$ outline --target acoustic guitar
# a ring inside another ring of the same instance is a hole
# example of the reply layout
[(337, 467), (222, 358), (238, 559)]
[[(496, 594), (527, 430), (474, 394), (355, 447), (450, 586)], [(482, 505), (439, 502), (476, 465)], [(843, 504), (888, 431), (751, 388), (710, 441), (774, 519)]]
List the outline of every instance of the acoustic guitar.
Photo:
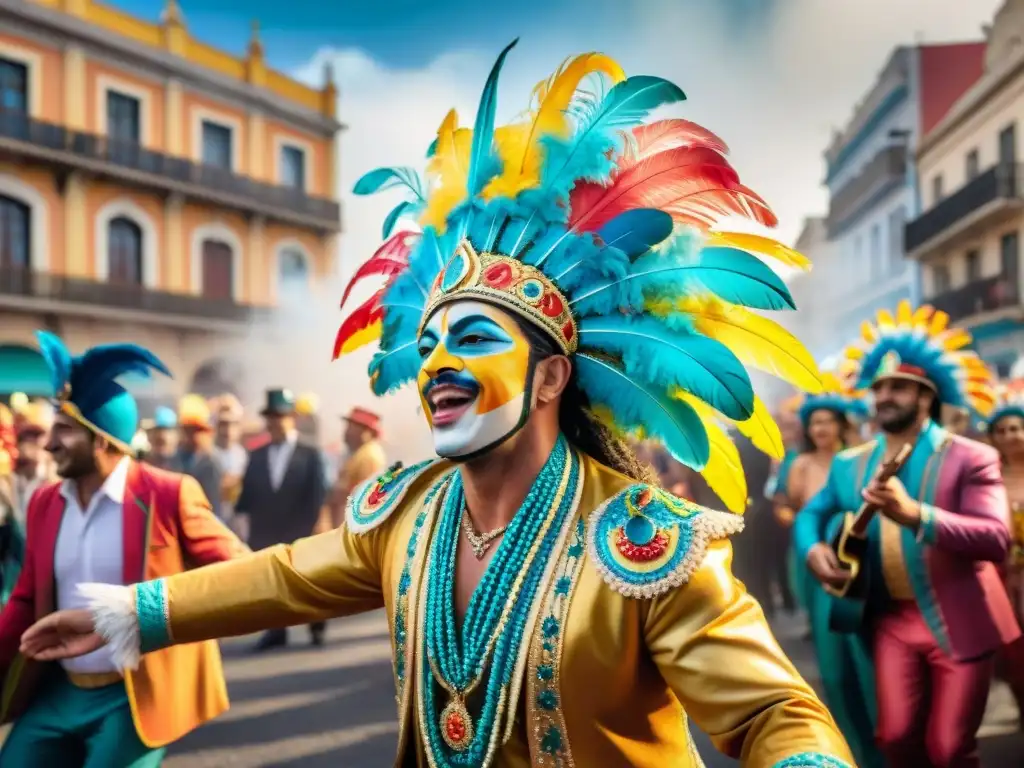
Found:
[[(829, 627), (833, 632), (848, 633), (859, 631), (862, 627), (871, 586), (869, 569), (862, 566), (868, 554), (867, 532), (870, 523), (879, 509), (865, 502), (856, 513), (846, 513), (843, 523), (832, 542), (831, 546), (847, 578), (840, 586), (824, 585), (825, 590), (837, 599), (833, 600), (829, 617)], [(912, 453), (912, 444), (906, 443), (894, 457), (882, 465), (875, 477), (875, 482), (884, 482), (897, 474)]]

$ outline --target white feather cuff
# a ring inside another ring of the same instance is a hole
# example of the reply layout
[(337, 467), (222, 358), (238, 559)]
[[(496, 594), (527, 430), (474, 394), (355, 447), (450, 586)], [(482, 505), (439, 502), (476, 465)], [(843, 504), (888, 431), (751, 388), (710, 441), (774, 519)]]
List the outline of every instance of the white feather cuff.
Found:
[(141, 653), (140, 629), (135, 604), (135, 587), (105, 584), (84, 584), (79, 586), (78, 591), (87, 601), (87, 608), (91, 612), (97, 632), (105, 639), (113, 658), (114, 663), (118, 669), (136, 670), (139, 664)]

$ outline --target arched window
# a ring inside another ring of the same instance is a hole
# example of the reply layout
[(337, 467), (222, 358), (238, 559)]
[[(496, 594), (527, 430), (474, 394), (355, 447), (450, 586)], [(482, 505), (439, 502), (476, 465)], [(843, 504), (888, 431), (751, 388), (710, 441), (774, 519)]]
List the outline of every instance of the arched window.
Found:
[(127, 217), (120, 216), (110, 220), (108, 224), (108, 282), (112, 284), (138, 286), (143, 285), (143, 234), (139, 225)]
[(279, 251), (278, 260), (278, 303), (283, 306), (307, 300), (309, 291), (309, 270), (307, 258), (302, 251), (294, 247), (286, 247)]
[(233, 297), (234, 273), (234, 255), (231, 245), (219, 239), (207, 238), (202, 241), (201, 250), (201, 280), (202, 296), (212, 299), (231, 301)]
[(31, 211), (28, 206), (16, 199), (0, 195), (0, 269), (24, 269), (30, 267), (30, 239)]

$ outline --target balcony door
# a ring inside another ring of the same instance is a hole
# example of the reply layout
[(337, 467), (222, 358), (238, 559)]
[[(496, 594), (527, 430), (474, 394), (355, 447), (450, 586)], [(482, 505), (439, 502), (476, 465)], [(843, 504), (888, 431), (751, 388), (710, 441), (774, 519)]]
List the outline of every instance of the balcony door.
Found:
[(1002, 236), (1000, 243), (1001, 271), (1001, 276), (1006, 288), (1007, 298), (1016, 303), (1020, 292), (1019, 287), (1020, 274), (1019, 257), (1019, 233), (1011, 232)]
[(143, 234), (141, 228), (133, 221), (125, 217), (118, 217), (111, 220), (108, 226), (108, 283), (124, 287), (141, 287), (143, 283)]
[(4, 272), (27, 269), (30, 265), (30, 235), (31, 213), (29, 207), (17, 200), (0, 195), (0, 269)]
[(209, 239), (202, 242), (202, 295), (206, 298), (225, 301), (231, 301), (233, 297), (233, 264), (234, 258), (231, 246), (222, 241)]
[(1016, 147), (1016, 124), (1012, 123), (999, 133), (999, 163), (1006, 188), (1005, 194), (1010, 197), (1016, 197), (1017, 193), (1016, 176), (1017, 178), (1016, 161), (1017, 152)]
[(28, 69), (24, 64), (6, 59), (0, 57), (0, 112), (10, 112), (23, 114), (28, 112)]

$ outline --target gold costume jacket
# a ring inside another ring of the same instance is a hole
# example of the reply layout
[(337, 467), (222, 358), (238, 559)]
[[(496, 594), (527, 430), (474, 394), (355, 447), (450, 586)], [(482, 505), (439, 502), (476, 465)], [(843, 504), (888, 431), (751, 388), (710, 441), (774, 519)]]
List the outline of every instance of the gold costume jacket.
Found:
[[(656, 590), (644, 578), (658, 563), (637, 564), (600, 546), (601, 517), (615, 513), (616, 503), (683, 503), (661, 491), (640, 485), (584, 456), (582, 489), (576, 511), (562, 532), (521, 644), (509, 712), (492, 764), (506, 768), (549, 766), (692, 768), (702, 765), (689, 733), (688, 718), (709, 734), (717, 748), (751, 768), (845, 768), (854, 762), (829, 713), (778, 646), (757, 603), (732, 575), (729, 533), (739, 530), (738, 517), (689, 505), (676, 530), (661, 543), (677, 565)], [(136, 602), (143, 651), (170, 643), (192, 642), (386, 608), (391, 629), (400, 723), (398, 765), (432, 765), (420, 737), (424, 717), (416, 685), (423, 660), (418, 650), (423, 616), (424, 566), (437, 506), (425, 503), (428, 491), (454, 469), (448, 463), (436, 461), (384, 473), (353, 492), (343, 528), (259, 552), (242, 560), (212, 566), (137, 587)]]

